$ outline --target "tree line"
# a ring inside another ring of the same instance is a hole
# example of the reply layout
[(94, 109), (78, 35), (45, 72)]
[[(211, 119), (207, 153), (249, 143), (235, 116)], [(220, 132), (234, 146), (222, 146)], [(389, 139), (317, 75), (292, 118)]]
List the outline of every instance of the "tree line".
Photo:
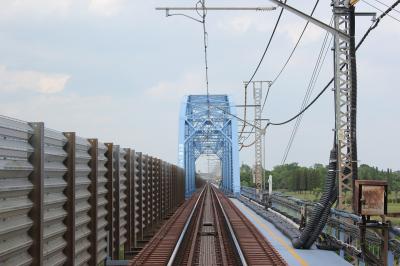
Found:
[[(321, 191), (323, 187), (325, 178), (327, 174), (327, 166), (320, 164), (315, 164), (310, 167), (301, 166), (297, 163), (293, 163), (276, 166), (270, 171), (266, 170), (264, 172), (265, 179), (264, 181), (267, 185), (268, 176), (272, 174), (273, 180), (273, 185), (274, 189), (293, 191)], [(365, 164), (360, 164), (358, 171), (359, 179), (364, 179), (387, 180), (389, 192), (394, 192), (397, 199), (397, 193), (400, 192), (400, 171), (394, 171), (390, 169), (385, 170)], [(242, 164), (240, 169), (241, 185), (244, 186), (254, 187), (252, 172), (250, 165)]]

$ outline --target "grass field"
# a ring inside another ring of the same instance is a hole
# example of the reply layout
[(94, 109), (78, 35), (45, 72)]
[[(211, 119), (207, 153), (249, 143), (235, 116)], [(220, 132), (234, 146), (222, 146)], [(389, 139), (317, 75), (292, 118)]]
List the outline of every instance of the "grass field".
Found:
[[(285, 191), (284, 194), (289, 195), (296, 198), (315, 202), (319, 200), (320, 194), (317, 194), (310, 191), (294, 192), (289, 192)], [(400, 203), (396, 203), (390, 202), (388, 204), (388, 213), (400, 212)], [(393, 225), (400, 226), (400, 218), (398, 218), (388, 217), (388, 219), (386, 219), (391, 221)], [(391, 200), (394, 199), (394, 195), (389, 195), (389, 201), (393, 201)]]

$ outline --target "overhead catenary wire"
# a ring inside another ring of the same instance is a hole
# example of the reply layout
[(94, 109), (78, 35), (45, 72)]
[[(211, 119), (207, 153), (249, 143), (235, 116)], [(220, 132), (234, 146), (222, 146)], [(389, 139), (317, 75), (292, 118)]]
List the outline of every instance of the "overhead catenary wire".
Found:
[[(272, 81), (270, 86), (264, 99), (262, 107), (262, 110), (264, 110), (265, 105), (268, 98), (270, 89), (275, 83), (279, 78), (283, 72), (290, 61), (300, 42), (305, 32), (308, 27), (309, 23), (309, 21), (307, 21), (296, 43), (288, 57), (281, 69)], [(312, 17), (319, 3), (319, 0), (317, 0), (310, 14)]]
[[(381, 9), (370, 3), (365, 0), (362, 0), (362, 2), (381, 12), (383, 13), (385, 12)], [(398, 22), (400, 22), (400, 19), (397, 18), (389, 14), (388, 13), (388, 17), (389, 17)], [(394, 8), (391, 9), (394, 10)]]
[[(197, 22), (198, 22), (202, 24), (203, 36), (204, 56), (205, 68), (205, 77), (206, 91), (208, 107), (208, 115), (210, 115), (209, 108), (210, 110), (209, 97), (209, 80), (208, 69), (209, 71), (208, 64), (208, 34), (206, 26), (206, 23), (207, 9), (205, 5), (205, 0), (198, 0), (195, 6), (195, 10), (198, 15), (201, 19), (198, 19), (188, 15), (181, 13), (172, 13), (174, 14), (169, 13), (169, 8), (165, 8), (167, 17), (174, 16), (183, 16)], [(163, 8), (159, 8), (157, 9), (161, 9)], [(201, 13), (200, 11), (201, 8)]]
[[(271, 83), (271, 86), (277, 81), (283, 72), (286, 68), (293, 55), (297, 48), (310, 22), (308, 21), (307, 21), (301, 33), (298, 38), (296, 43), (292, 50), (287, 59), (283, 65), (280, 70), (274, 78)], [(312, 10), (310, 14), (312, 17), (318, 5), (320, 0), (317, 0), (314, 5)], [(263, 106), (265, 105), (264, 103)]]
[[(301, 115), (311, 107), (327, 90), (332, 84), (335, 78), (331, 78), (331, 79), (314, 98), (307, 106), (298, 113), (290, 118), (284, 121), (280, 122), (268, 122), (266, 126), (262, 130), (266, 130), (268, 126), (279, 126), (287, 124), (291, 122)], [(360, 40), (356, 46), (356, 51), (359, 49), (371, 32), (373, 30), (377, 27), (381, 20), (391, 12), (396, 6), (400, 4), (400, 0), (398, 0), (393, 4), (378, 17), (368, 29)], [(253, 145), (255, 141), (253, 143), (245, 146), (245, 147), (249, 147)]]
[[(335, 78), (332, 78), (308, 105), (302, 110), (298, 113), (292, 117), (284, 121), (280, 122), (269, 122), (266, 126), (266, 127), (271, 125), (274, 126), (278, 126), (283, 125), (289, 123), (295, 119), (302, 114), (312, 106), (321, 96), (329, 87), (333, 82)], [(364, 34), (360, 41), (359, 42), (356, 47), (356, 50), (360, 49), (359, 48), (364, 42), (372, 30), (376, 28), (382, 19), (383, 18), (389, 14), (389, 12), (393, 10), (400, 2), (400, 0), (398, 0), (393, 4), (384, 12), (378, 17)]]
[[(296, 42), (295, 45), (290, 53), (288, 57), (283, 65), (280, 70), (269, 85), (267, 90), (266, 95), (264, 98), (261, 110), (261, 113), (264, 109), (267, 101), (271, 88), (279, 78), (286, 68), (288, 64), (292, 58), (309, 24), (309, 21), (307, 21)], [(314, 5), (310, 15), (311, 16), (313, 15), (319, 3), (319, 0), (317, 0)], [(251, 135), (254, 130), (254, 128), (252, 128), (246, 137), (244, 137), (242, 142), (246, 141)], [(240, 150), (245, 146), (241, 145)], [(242, 128), (242, 133), (244, 130), (244, 128)], [(247, 99), (245, 97), (245, 103)], [(241, 134), (240, 137), (242, 136)]]
[(395, 2), (377, 18), (375, 20), (373, 23), (363, 36), (359, 42), (356, 47), (356, 50), (362, 45), (365, 40), (372, 30), (373, 30), (377, 27), (380, 22), (385, 16), (389, 16), (389, 13), (393, 10), (395, 10), (395, 7), (400, 4), (400, 0), (398, 0)]
[[(247, 83), (248, 84), (253, 81), (253, 80), (259, 69), (262, 63), (269, 48), (278, 26), (284, 10), (282, 7), (278, 17), (278, 18), (275, 24), (272, 32), (267, 44), (266, 48), (265, 48), (263, 53), (256, 68)], [(285, 3), (288, 1), (286, 0), (283, 2)]]
[[(248, 88), (247, 84), (245, 84), (244, 101), (244, 111), (243, 120), (246, 121), (247, 115), (247, 86)], [(246, 125), (244, 122), (240, 132), (239, 139), (241, 139), (243, 133), (246, 127)]]
[[(281, 9), (276, 22), (275, 23), (273, 30), (269, 38), (265, 49), (264, 50), (262, 55), (255, 69), (250, 78), (245, 84), (245, 94), (247, 94), (247, 89), (248, 85), (252, 82), (260, 67), (263, 61), (273, 39), (278, 26), (284, 10), (282, 7)], [(241, 138), (243, 133), (242, 133), (245, 129), (246, 125), (244, 124), (241, 130), (239, 137), (239, 139)], [(245, 103), (244, 112), (244, 118), (246, 117), (247, 107)], [(284, 3), (288, 2), (286, 1), (288, 0), (284, 0)]]
[[(311, 77), (309, 83), (308, 87), (301, 106), (300, 110), (304, 108), (304, 107), (308, 102), (314, 89), (323, 65), (330, 47), (331, 42), (333, 37), (330, 38), (328, 43), (329, 34), (326, 33), (320, 52)], [(295, 138), (297, 132), (302, 120), (303, 115), (300, 115), (297, 119), (294, 126), (283, 156), (281, 161), (281, 165), (285, 163)]]
[[(387, 4), (379, 0), (374, 0), (374, 1), (379, 3), (387, 8), (391, 7)], [(400, 14), (400, 11), (396, 9), (393, 8), (393, 12), (394, 11)]]
[[(207, 12), (205, 6), (205, 0), (199, 0), (196, 4), (196, 10), (199, 15), (202, 19), (201, 21), (203, 28), (203, 37), (204, 51), (205, 71), (206, 86), (207, 98), (209, 95), (209, 85), (208, 66), (208, 55), (207, 51), (208, 47), (208, 33), (206, 27), (206, 18)], [(199, 5), (201, 5), (201, 7), (202, 13), (199, 13), (198, 8)]]

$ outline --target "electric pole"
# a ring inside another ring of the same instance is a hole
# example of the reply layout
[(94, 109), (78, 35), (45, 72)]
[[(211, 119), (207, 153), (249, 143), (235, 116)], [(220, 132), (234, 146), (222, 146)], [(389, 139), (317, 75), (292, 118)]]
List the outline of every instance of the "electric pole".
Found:
[[(263, 150), (263, 137), (265, 134), (265, 130), (262, 126), (262, 117), (261, 119), (262, 111), (261, 103), (262, 99), (262, 92), (264, 84), (267, 83), (269, 87), (272, 81), (252, 81), (253, 89), (254, 111), (255, 109), (254, 118), (254, 128), (255, 138), (254, 142), (255, 152), (255, 159), (253, 175), (256, 190), (255, 191), (255, 195), (258, 199), (262, 200), (262, 190), (264, 187), (263, 183), (264, 181)], [(246, 82), (244, 86), (249, 86)]]
[(338, 206), (341, 209), (354, 209), (352, 205), (347, 204), (345, 196), (347, 192), (351, 193), (353, 199), (354, 191), (354, 182), (357, 178), (357, 156), (356, 133), (356, 107), (357, 102), (356, 93), (357, 93), (355, 48), (354, 35), (355, 22), (354, 5), (357, 1), (347, 0), (332, 0), (335, 29), (349, 36), (351, 38), (343, 38), (338, 34), (334, 34), (334, 45), (335, 59), (334, 66), (335, 108), (335, 124), (337, 152), (337, 160), (338, 168), (337, 170), (339, 191)]

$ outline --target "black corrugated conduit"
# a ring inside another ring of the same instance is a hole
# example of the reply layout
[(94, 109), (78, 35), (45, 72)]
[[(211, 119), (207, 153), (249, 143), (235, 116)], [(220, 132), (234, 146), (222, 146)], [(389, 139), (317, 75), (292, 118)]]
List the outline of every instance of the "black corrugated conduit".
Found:
[(331, 151), (330, 155), (330, 159), (327, 177), (325, 183), (324, 192), (319, 201), (315, 206), (312, 212), (310, 220), (307, 223), (305, 228), (301, 233), (299, 237), (292, 239), (292, 244), (294, 248), (301, 249), (308, 249), (311, 247), (322, 231), (328, 219), (332, 205), (336, 201), (337, 197), (336, 177), (337, 161), (337, 151), (335, 146)]
[[(351, 161), (352, 169), (352, 178), (351, 182), (353, 187), (355, 186), (355, 180), (358, 179), (358, 170), (357, 139), (357, 72), (356, 57), (355, 34), (355, 24), (354, 5), (350, 9), (350, 33), (350, 48), (349, 46), (350, 51), (351, 77), (351, 82), (352, 86), (350, 95), (351, 101), (350, 119), (351, 127), (350, 125), (351, 135), (351, 146), (352, 148), (351, 153), (352, 163)], [(353, 197), (353, 204), (355, 202)], [(352, 207), (355, 208), (355, 206)]]

